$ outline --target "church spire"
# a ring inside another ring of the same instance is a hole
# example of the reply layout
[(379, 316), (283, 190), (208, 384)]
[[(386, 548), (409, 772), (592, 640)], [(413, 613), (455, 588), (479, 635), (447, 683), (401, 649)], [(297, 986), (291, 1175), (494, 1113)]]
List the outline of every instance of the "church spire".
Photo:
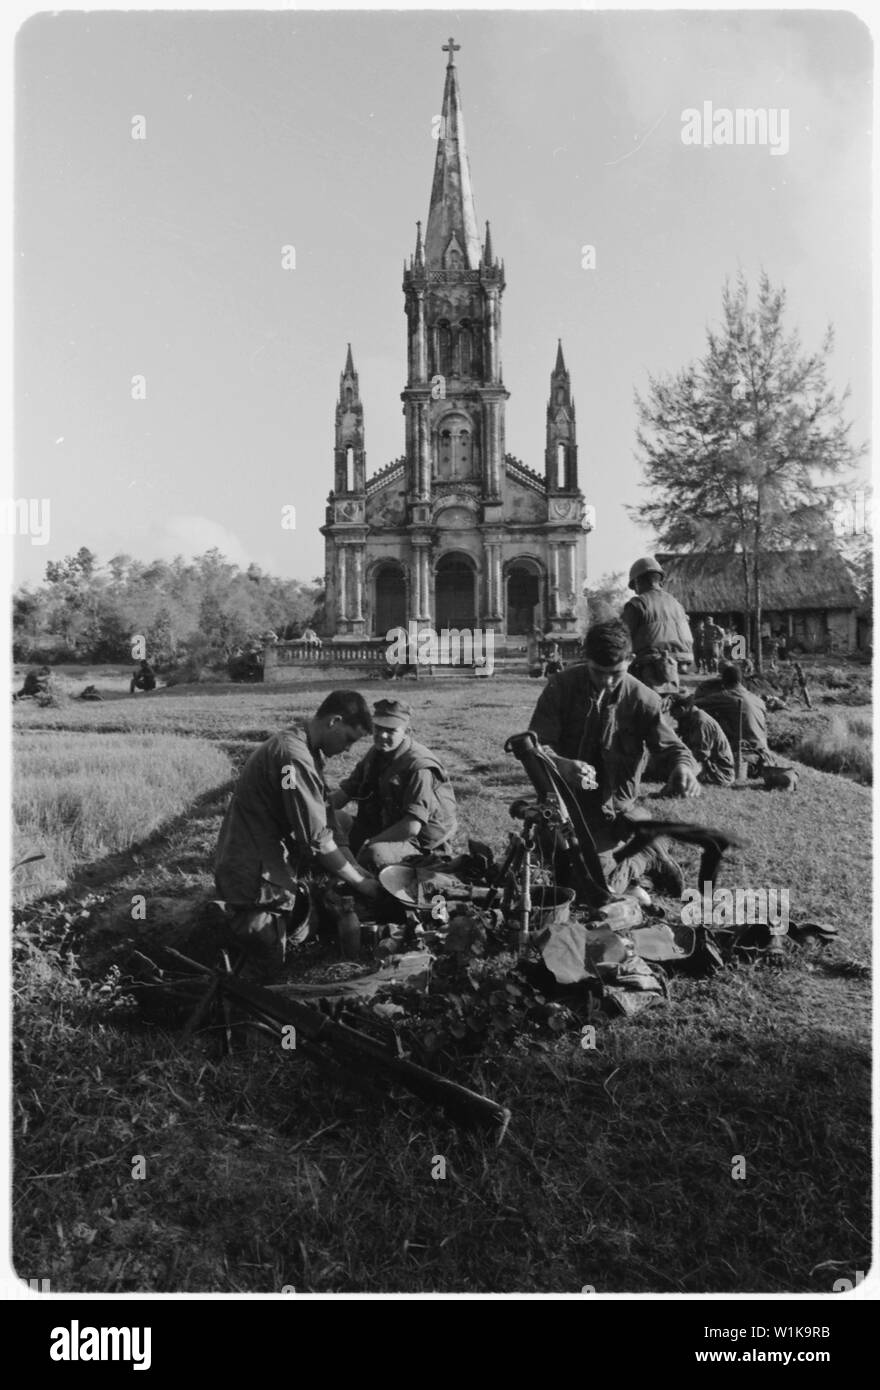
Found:
[(365, 487), (366, 455), (364, 445), (364, 409), (360, 399), (358, 375), (354, 367), (351, 346), (349, 342), (343, 371), (340, 376), (339, 396), (335, 413), (334, 488), (336, 494), (362, 493)]
[(570, 373), (566, 367), (560, 338), (558, 342), (555, 366), (551, 374), (546, 420), (545, 478), (548, 491), (575, 491), (577, 487), (577, 453), (575, 408), (571, 390)]
[(463, 114), (454, 56), (459, 47), (451, 37), (442, 50), (449, 54), (425, 245), (425, 261), (429, 271), (460, 268), (476, 270), (480, 265), (481, 251), (466, 145)]

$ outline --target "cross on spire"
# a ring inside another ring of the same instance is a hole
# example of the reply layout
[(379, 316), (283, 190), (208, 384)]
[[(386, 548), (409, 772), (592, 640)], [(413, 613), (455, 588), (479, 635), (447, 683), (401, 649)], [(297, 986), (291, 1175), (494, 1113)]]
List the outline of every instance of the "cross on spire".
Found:
[(449, 52), (448, 67), (454, 66), (454, 53), (460, 50), (461, 46), (455, 43), (453, 38), (450, 36), (448, 44), (442, 45), (442, 51)]

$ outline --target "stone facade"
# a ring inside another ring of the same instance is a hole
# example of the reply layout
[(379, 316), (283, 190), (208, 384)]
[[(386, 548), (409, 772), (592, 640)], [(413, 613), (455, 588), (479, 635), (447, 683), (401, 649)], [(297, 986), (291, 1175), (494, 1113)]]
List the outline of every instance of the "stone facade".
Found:
[(501, 302), (505, 287), (504, 264), (495, 257), (489, 225), (481, 242), (477, 229), (453, 43), (451, 39), (429, 215), (424, 242), (419, 222), (415, 250), (403, 275), (407, 333), (407, 377), (402, 395), (405, 430), (405, 455), (366, 479), (363, 407), (350, 346), (341, 378), (336, 413), (334, 484), (322, 529), (326, 545), (325, 635), (339, 640), (384, 636), (390, 628), (415, 622), (419, 626), (492, 629), (500, 639), (527, 635), (535, 626), (559, 636), (583, 629), (587, 534), (592, 524), (578, 481), (575, 405), (560, 343), (550, 381), (543, 473), (538, 473), (505, 452), (505, 407), (509, 394), (503, 385), (501, 355)]

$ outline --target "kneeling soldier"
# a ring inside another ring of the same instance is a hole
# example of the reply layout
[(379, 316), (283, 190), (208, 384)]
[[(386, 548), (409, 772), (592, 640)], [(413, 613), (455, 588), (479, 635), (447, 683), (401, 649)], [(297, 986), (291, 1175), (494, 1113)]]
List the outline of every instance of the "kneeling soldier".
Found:
[(673, 698), (670, 708), (670, 718), (680, 737), (700, 765), (699, 781), (706, 785), (729, 786), (736, 780), (733, 754), (727, 736), (718, 722), (705, 711), (695, 706), (690, 697)]
[(343, 890), (353, 891), (367, 899), (375, 899), (381, 891), (376, 879), (354, 862), (350, 851), (337, 841), (327, 815), (327, 790), (323, 774), (325, 759), (341, 754), (372, 731), (369, 710), (360, 693), (342, 690), (330, 693), (313, 716), (263, 742), (247, 760), (221, 827), (215, 865), (215, 881), (219, 895), (233, 914), (232, 932), (249, 943), (271, 947), (283, 941), (295, 915), (269, 910), (264, 904), (285, 894), (307, 895), (301, 881), (321, 870)]
[[(375, 703), (372, 719), (374, 746), (330, 797), (340, 831), (349, 826), (349, 846), (362, 865), (375, 871), (429, 853), (446, 851), (458, 824), (453, 786), (439, 759), (411, 736), (411, 707), (404, 701), (385, 699)], [(354, 821), (340, 809), (353, 799), (359, 803)]]

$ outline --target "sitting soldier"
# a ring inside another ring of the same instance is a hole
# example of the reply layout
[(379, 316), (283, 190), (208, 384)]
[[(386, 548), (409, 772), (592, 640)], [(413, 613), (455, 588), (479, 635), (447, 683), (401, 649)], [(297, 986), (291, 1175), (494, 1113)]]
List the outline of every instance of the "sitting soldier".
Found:
[(130, 693), (140, 690), (147, 692), (153, 691), (156, 687), (156, 678), (155, 673), (148, 661), (144, 659), (140, 662), (140, 666), (133, 676), (130, 683)]
[(714, 682), (706, 684), (695, 696), (696, 704), (715, 719), (727, 737), (735, 759), (739, 754), (749, 765), (751, 771), (766, 763), (771, 765), (775, 762), (768, 745), (765, 704), (763, 700), (744, 686), (742, 669), (737, 663), (729, 662), (720, 667), (720, 685)]
[[(363, 866), (373, 871), (426, 854), (446, 851), (458, 824), (453, 786), (437, 757), (411, 737), (411, 707), (404, 701), (385, 699), (376, 702), (372, 718), (374, 746), (327, 800), (335, 812), (337, 831), (349, 837), (349, 847)], [(358, 802), (357, 816), (353, 819), (340, 809), (353, 799)]]
[(702, 709), (696, 708), (693, 703), (693, 696), (680, 696), (672, 700), (669, 713), (670, 718), (680, 737), (695, 758), (700, 768), (698, 776), (700, 782), (707, 785), (730, 786), (734, 782), (735, 774), (733, 755), (728, 739), (718, 722)]
[(12, 696), (14, 702), (22, 698), (38, 696), (48, 694), (51, 680), (51, 674), (48, 666), (43, 666), (27, 672), (22, 688)]
[(646, 818), (637, 801), (648, 756), (653, 755), (667, 779), (666, 795), (692, 798), (701, 794), (695, 759), (665, 718), (660, 696), (626, 671), (631, 655), (628, 629), (621, 620), (594, 623), (585, 635), (583, 664), (576, 664), (549, 681), (536, 706), (530, 726), (565, 781), (575, 791), (611, 891), (619, 894), (635, 884), (643, 873), (650, 876), (658, 890), (678, 898), (683, 890), (683, 874), (662, 841), (617, 865), (613, 855), (631, 835), (631, 820)]

